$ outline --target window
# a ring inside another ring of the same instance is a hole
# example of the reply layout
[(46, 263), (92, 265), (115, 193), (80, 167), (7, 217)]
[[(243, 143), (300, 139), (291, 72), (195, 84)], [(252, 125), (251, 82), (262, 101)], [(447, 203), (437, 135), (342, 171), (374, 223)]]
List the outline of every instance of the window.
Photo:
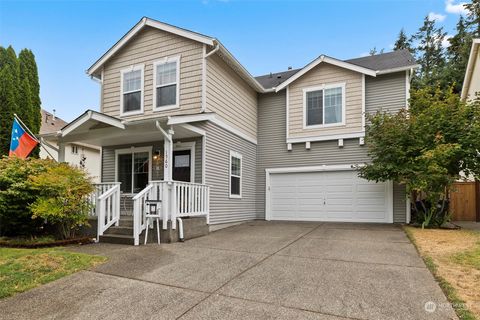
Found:
[(174, 57), (172, 58), (168, 58), (154, 64), (154, 110), (164, 110), (178, 107), (179, 91), (179, 57)]
[(121, 114), (123, 115), (143, 113), (143, 65), (139, 66), (131, 67), (125, 70), (121, 71), (122, 92), (121, 99)]
[(241, 198), (242, 190), (242, 177), (241, 179), (242, 173), (242, 155), (231, 151), (230, 154), (230, 198)]
[(344, 100), (345, 84), (340, 85), (331, 85), (308, 89), (304, 89), (305, 125), (306, 127), (313, 126), (332, 126), (345, 124), (344, 117), (344, 112), (345, 104)]
[(78, 153), (78, 146), (74, 145), (73, 146), (72, 144), (71, 149), (72, 154), (77, 155)]
[(149, 148), (136, 148), (132, 151), (132, 149), (116, 150), (116, 162), (117, 160), (116, 168), (117, 172), (116, 176), (118, 182), (121, 182), (120, 188), (123, 193), (134, 194), (139, 192), (145, 188), (148, 184), (150, 177), (151, 165), (150, 167), (151, 149)]

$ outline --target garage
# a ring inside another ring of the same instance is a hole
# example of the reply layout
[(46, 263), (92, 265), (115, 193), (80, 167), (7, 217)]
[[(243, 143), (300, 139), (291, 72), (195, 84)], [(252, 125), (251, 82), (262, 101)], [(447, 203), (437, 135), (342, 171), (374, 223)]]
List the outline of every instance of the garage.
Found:
[(351, 169), (351, 166), (344, 166), (328, 167), (324, 166), (316, 169), (309, 168), (281, 169), (266, 169), (267, 179), (266, 220), (316, 221), (361, 222), (393, 223), (393, 198), (392, 183), (374, 183), (358, 177), (357, 171)]

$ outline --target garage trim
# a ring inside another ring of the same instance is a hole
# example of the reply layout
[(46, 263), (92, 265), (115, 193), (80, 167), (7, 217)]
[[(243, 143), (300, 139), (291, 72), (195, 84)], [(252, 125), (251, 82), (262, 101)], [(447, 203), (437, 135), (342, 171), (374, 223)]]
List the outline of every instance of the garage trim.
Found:
[[(265, 220), (269, 221), (272, 217), (271, 212), (271, 197), (270, 186), (271, 174), (280, 173), (292, 173), (311, 172), (334, 171), (352, 171), (356, 170), (356, 165), (324, 165), (320, 166), (291, 167), (281, 168), (265, 168), (266, 175), (265, 204)], [(387, 187), (386, 198), (387, 196), (388, 211), (387, 213), (388, 219), (387, 223), (393, 223), (393, 181), (385, 182)]]

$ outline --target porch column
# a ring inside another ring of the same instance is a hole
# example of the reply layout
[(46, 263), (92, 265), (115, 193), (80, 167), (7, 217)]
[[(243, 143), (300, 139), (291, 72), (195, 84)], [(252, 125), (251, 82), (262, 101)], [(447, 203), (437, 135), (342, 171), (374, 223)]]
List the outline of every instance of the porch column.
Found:
[(172, 177), (173, 155), (173, 145), (172, 138), (171, 134), (167, 134), (169, 135), (165, 136), (164, 143), (164, 181), (171, 181), (173, 177)]
[(59, 142), (58, 145), (58, 162), (65, 162), (65, 143), (61, 142)]

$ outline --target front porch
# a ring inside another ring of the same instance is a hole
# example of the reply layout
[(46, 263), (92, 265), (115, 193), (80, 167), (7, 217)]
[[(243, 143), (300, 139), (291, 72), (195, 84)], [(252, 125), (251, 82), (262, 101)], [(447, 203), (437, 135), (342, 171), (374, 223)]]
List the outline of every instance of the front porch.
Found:
[[(204, 184), (204, 158), (205, 133), (200, 129), (192, 125), (183, 123), (168, 126), (168, 119), (145, 119), (133, 121), (125, 121), (92, 111), (88, 111), (59, 132), (58, 136), (59, 154), (59, 161), (64, 160), (66, 143), (79, 141), (100, 147), (102, 151), (101, 164), (101, 183), (96, 185), (96, 191), (89, 197), (92, 205), (91, 216), (97, 218), (97, 240), (104, 242), (131, 243), (138, 246), (148, 226), (146, 215), (149, 208), (145, 201), (159, 201), (159, 209), (155, 211), (161, 215), (163, 234), (163, 239), (168, 242), (178, 238), (182, 240), (185, 236), (183, 222), (183, 218), (189, 218), (186, 230), (192, 230), (192, 225), (197, 226), (203, 222), (204, 228), (196, 228), (195, 234), (208, 229), (209, 211), (209, 187)], [(151, 230), (150, 234), (155, 235), (156, 242), (156, 230)]]

